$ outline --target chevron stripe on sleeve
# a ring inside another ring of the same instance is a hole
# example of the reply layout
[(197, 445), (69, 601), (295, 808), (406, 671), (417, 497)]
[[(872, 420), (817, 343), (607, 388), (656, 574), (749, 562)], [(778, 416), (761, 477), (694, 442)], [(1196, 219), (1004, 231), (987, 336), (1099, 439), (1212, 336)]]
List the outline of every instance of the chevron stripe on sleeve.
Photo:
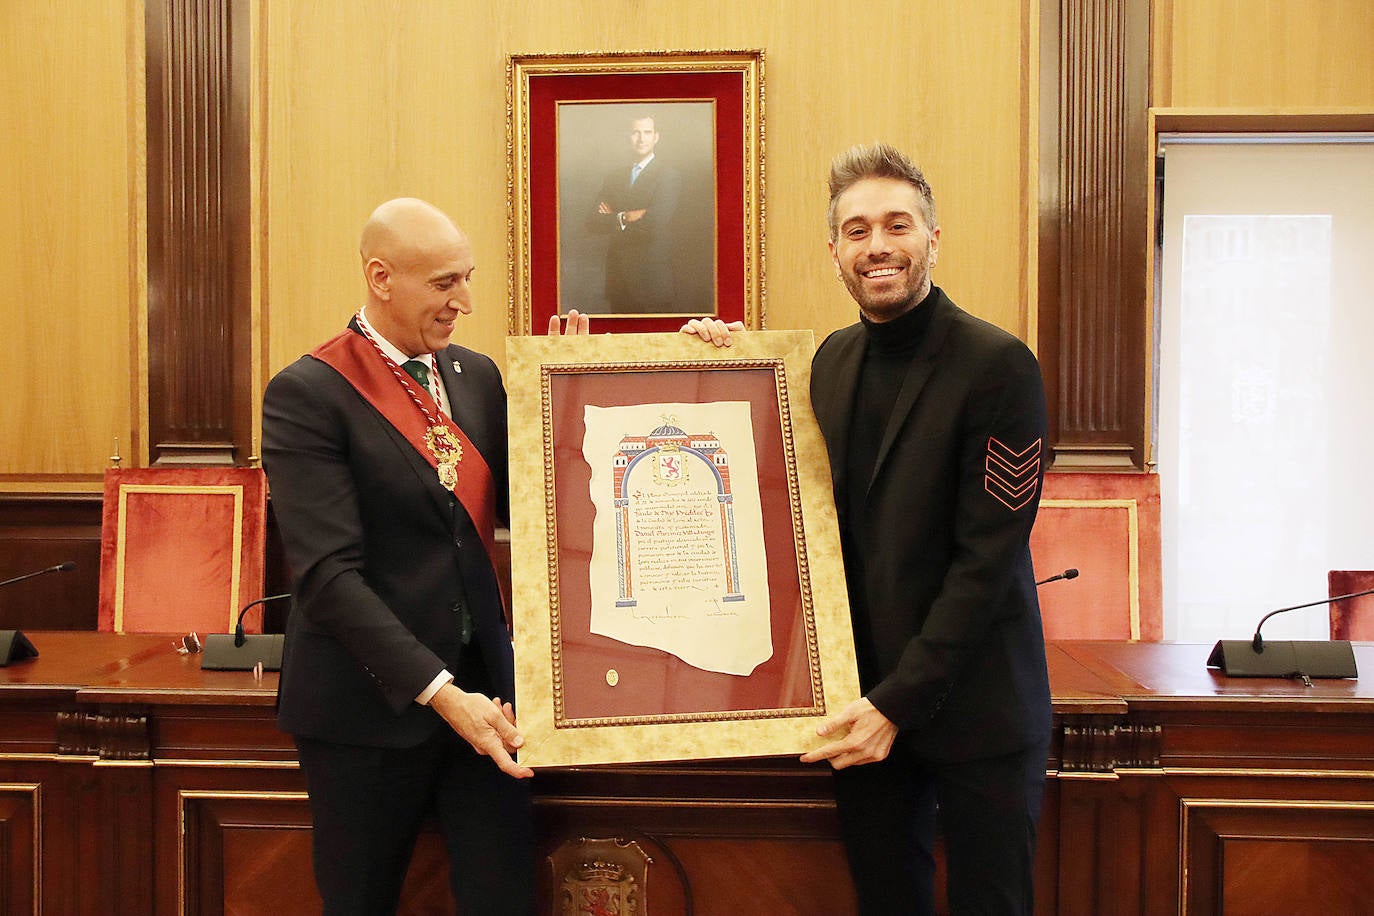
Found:
[(986, 460), (985, 488), (988, 493), (1013, 511), (1021, 509), (1033, 500), (1036, 494), (1039, 480), (1041, 439), (1036, 440), (1018, 451), (993, 437), (989, 437)]

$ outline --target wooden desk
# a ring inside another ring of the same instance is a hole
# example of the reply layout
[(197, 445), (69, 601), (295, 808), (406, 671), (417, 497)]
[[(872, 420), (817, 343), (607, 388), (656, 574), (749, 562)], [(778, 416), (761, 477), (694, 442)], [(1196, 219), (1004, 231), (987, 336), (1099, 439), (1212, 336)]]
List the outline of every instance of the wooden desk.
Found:
[[(1365, 682), (1230, 680), (1205, 669), (1206, 645), (1077, 642), (1050, 646), (1055, 722), (1038, 863), (1037, 910), (1043, 913), (1362, 912), (1374, 905), (1365, 877), (1374, 869), (1374, 646), (1355, 650)], [(30, 631), (41, 658), (0, 669), (0, 913), (318, 913), (309, 866), (309, 815), (291, 740), (274, 728), (275, 675), (200, 671), (198, 658), (175, 653), (171, 637)], [(635, 838), (652, 857), (646, 894), (654, 913), (845, 913), (854, 911), (826, 771), (787, 758), (540, 771), (534, 781), (544, 854), (582, 836)], [(430, 832), (420, 841), (401, 911), (430, 912), (448, 906), (442, 845)], [(542, 912), (554, 912), (551, 875), (546, 869)]]

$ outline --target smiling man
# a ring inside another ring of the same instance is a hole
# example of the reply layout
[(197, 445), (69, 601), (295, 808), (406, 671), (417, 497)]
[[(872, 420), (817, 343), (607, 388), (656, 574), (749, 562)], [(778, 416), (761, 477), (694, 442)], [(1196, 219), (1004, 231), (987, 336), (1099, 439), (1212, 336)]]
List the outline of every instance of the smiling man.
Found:
[[(443, 212), (420, 200), (399, 199), (380, 205), (367, 222), (359, 245), (367, 298), (345, 331), (279, 372), (266, 389), (263, 412), (264, 464), (294, 586), (279, 694), (278, 725), (294, 736), (310, 799), (315, 875), (327, 914), (394, 912), (416, 836), (426, 816), (437, 814), (449, 853), (451, 890), (469, 913), (527, 913), (533, 908), (534, 852), (527, 769), (513, 759), (522, 742), (510, 701), (513, 695), (512, 649), (493, 561), (494, 525), (507, 517), (506, 398), (496, 365), (484, 355), (451, 343), (459, 317), (472, 312), (473, 255), (467, 238)], [(587, 333), (587, 320), (572, 312), (567, 333)]]
[[(934, 914), (935, 837), (944, 836), (949, 913), (1028, 914), (1033, 910), (1033, 863), (1051, 720), (1044, 642), (1029, 548), (1045, 465), (1046, 410), (1038, 363), (1021, 340), (959, 309), (931, 279), (941, 240), (931, 190), (921, 170), (896, 148), (878, 144), (851, 148), (833, 162), (829, 182), (829, 248), (836, 274), (859, 306), (859, 322), (827, 337), (812, 364), (811, 399), (829, 455), (863, 696), (836, 713), (818, 731), (829, 742), (800, 759), (831, 763), (845, 847), (863, 914)], [(706, 318), (689, 321), (681, 330), (722, 347), (744, 326)]]
[(838, 276), (860, 308), (860, 322), (832, 334), (817, 351), (812, 370), (812, 402), (830, 454), (863, 696), (835, 715), (820, 730), (831, 742), (801, 759), (831, 763), (847, 853), (863, 913), (932, 913), (936, 819), (945, 842), (950, 913), (1031, 913), (1032, 871), (1050, 724), (1050, 705), (1043, 637), (1028, 543), (1042, 484), (1046, 419), (1042, 382), (1035, 357), (1017, 338), (961, 310), (931, 280), (941, 240), (931, 189), (920, 169), (890, 145), (855, 146), (835, 160), (830, 174), (829, 249)]

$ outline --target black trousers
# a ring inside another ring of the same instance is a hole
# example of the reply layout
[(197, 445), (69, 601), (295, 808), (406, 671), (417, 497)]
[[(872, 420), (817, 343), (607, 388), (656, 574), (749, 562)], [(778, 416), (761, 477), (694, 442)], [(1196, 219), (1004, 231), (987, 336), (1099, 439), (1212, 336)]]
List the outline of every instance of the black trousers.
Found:
[[(394, 913), (419, 831), (428, 815), (438, 817), (449, 860), (451, 890), (462, 914), (525, 916), (534, 912), (535, 850), (532, 803), (528, 780), (518, 780), (501, 772), (489, 758), (478, 754), (444, 722), (430, 738), (413, 748), (385, 748), (340, 744), (295, 736), (299, 759), (306, 778), (312, 816), (313, 865), (326, 916), (370, 916)], [(464, 657), (458, 679), (463, 688), (490, 694), (489, 681), (474, 646)]]
[(1033, 910), (1033, 868), (1037, 826), (1044, 789), (1047, 746), (1040, 744), (1005, 757), (955, 763), (937, 763), (916, 758), (899, 740), (888, 759), (878, 763), (851, 767), (835, 772), (835, 789), (844, 842), (863, 915), (934, 914), (935, 839), (937, 826), (944, 842), (949, 913), (957, 914), (1031, 914)]

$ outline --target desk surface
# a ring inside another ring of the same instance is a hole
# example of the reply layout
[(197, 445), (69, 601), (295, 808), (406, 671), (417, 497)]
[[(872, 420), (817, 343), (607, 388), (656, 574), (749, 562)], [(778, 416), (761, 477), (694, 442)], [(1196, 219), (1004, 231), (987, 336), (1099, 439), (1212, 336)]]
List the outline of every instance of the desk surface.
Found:
[(1229, 677), (1205, 664), (1213, 646), (1208, 644), (1090, 641), (1063, 641), (1047, 646), (1052, 689), (1058, 711), (1063, 687), (1096, 691), (1121, 699), (1134, 708), (1163, 708), (1184, 703), (1191, 709), (1221, 708), (1234, 709), (1239, 705), (1260, 704), (1269, 709), (1316, 711), (1323, 706), (1350, 709), (1374, 708), (1374, 644), (1354, 644), (1357, 669), (1365, 673), (1365, 679), (1317, 679), (1308, 687), (1299, 679)]
[[(1341, 901), (1367, 898), (1366, 876), (1374, 859), (1374, 644), (1354, 647), (1365, 681), (1236, 679), (1206, 668), (1207, 644), (1058, 642), (1047, 647), (1055, 715), (1037, 869), (1037, 911), (1154, 913), (1312, 910), (1313, 887), (1335, 901), (1325, 912), (1362, 911)], [(0, 669), (0, 826), (21, 837), (10, 845), (10, 887), (24, 886), (18, 909), (77, 913), (219, 911), (305, 910), (315, 905), (309, 883), (309, 816), (292, 740), (277, 729), (273, 709), (278, 675), (201, 670), (198, 656), (177, 654), (173, 636), (34, 631), (28, 634), (41, 656)], [(546, 849), (584, 837), (648, 836), (678, 866), (658, 871), (652, 883), (655, 912), (682, 913), (661, 895), (678, 883), (690, 887), (700, 911), (726, 912), (742, 891), (790, 893), (808, 902), (803, 910), (769, 898), (772, 912), (853, 912), (827, 770), (792, 757), (541, 770), (533, 786)], [(418, 883), (445, 888), (442, 841), (434, 835)], [(95, 861), (97, 880), (71, 863)], [(1288, 849), (1277, 869), (1265, 854)]]
[[(1228, 706), (1259, 701), (1271, 707), (1311, 709), (1315, 706), (1374, 707), (1374, 644), (1355, 644), (1357, 665), (1368, 674), (1364, 680), (1318, 680), (1309, 688), (1299, 680), (1270, 678), (1230, 678), (1205, 665), (1211, 646), (1202, 644), (1088, 641), (1050, 642), (1047, 654), (1055, 711), (1063, 714), (1120, 713), (1128, 706), (1186, 701), (1192, 708), (1211, 700)], [(0, 668), (0, 702), (24, 698), (72, 696), (82, 703), (272, 706), (279, 674), (266, 671), (258, 681), (250, 672), (203, 671), (198, 655), (177, 653), (172, 636), (156, 634), (117, 634), (68, 631), (32, 631), (27, 634), (39, 651), (39, 657)]]
[(79, 703), (274, 706), (278, 680), (277, 672), (264, 672), (259, 681), (249, 672), (205, 671), (200, 668), (200, 655), (178, 653), (174, 636), (161, 634), (116, 634), (78, 631), (30, 631), (25, 633), (40, 653), (37, 658), (15, 662), (0, 670), (0, 702), (46, 698), (71, 698)]

